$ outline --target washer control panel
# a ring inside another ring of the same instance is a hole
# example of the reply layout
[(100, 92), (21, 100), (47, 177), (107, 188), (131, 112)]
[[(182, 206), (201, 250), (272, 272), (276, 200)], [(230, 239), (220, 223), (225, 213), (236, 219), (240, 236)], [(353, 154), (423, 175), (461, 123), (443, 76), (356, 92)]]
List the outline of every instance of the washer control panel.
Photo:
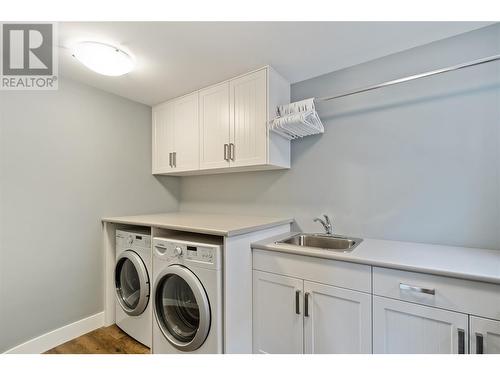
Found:
[(211, 268), (215, 268), (219, 262), (220, 246), (200, 243), (193, 243), (182, 241), (176, 241), (164, 238), (154, 238), (154, 253), (155, 257), (160, 258), (165, 261), (172, 263), (190, 263), (208, 266)]
[(186, 257), (187, 259), (200, 261), (204, 262), (213, 263), (213, 262), (215, 258), (215, 249), (210, 247), (197, 246), (193, 246), (187, 245), (186, 248), (187, 252)]

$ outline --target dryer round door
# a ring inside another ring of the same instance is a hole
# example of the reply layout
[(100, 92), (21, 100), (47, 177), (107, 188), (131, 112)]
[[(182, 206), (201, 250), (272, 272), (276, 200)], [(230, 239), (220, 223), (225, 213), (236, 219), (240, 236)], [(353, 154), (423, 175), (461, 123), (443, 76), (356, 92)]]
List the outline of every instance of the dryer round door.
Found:
[(121, 307), (128, 315), (135, 316), (140, 315), (146, 308), (149, 300), (150, 290), (150, 285), (148, 273), (145, 264), (137, 253), (131, 250), (126, 250), (121, 254), (117, 260), (115, 268), (115, 287), (117, 300)]
[(178, 265), (170, 265), (158, 276), (155, 286), (154, 306), (155, 316), (160, 329), (167, 340), (176, 348), (183, 351), (193, 351), (199, 348), (203, 344), (207, 337), (209, 332), (211, 321), (211, 317), (209, 301), (204, 288), (195, 274), (185, 267)]

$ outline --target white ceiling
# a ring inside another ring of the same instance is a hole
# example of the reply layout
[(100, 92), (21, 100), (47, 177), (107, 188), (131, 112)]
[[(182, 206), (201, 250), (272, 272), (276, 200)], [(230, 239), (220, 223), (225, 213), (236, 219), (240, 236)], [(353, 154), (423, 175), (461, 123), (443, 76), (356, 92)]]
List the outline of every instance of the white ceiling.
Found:
[[(367, 61), (393, 53), (488, 25), (488, 22), (229, 22), (121, 22), (79, 23), (64, 22), (59, 24), (60, 52), (60, 74), (112, 93), (150, 105), (181, 95), (268, 64), (272, 66), (292, 83)], [(129, 74), (119, 77), (108, 77), (99, 75), (85, 68), (72, 57), (70, 48), (75, 42), (89, 40), (112, 44), (131, 54), (136, 61), (136, 68)]]

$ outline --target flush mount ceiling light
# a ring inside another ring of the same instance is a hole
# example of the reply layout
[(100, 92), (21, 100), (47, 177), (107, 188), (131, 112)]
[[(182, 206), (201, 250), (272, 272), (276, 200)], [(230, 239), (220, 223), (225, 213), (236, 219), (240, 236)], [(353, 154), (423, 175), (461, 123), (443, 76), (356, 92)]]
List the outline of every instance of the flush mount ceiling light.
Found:
[(131, 71), (134, 67), (134, 63), (130, 55), (119, 49), (113, 46), (96, 42), (82, 42), (73, 47), (73, 56), (79, 60), (86, 67), (100, 74), (110, 76), (118, 76), (123, 75)]

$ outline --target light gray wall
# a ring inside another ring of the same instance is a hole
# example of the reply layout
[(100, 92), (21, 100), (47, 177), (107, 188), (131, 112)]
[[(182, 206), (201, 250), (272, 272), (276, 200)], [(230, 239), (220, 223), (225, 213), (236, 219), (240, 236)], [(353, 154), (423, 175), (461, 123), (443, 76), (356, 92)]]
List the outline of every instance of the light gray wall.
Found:
[(103, 265), (100, 218), (104, 216), (170, 211), (177, 210), (178, 180), (174, 178), (157, 179), (151, 175), (151, 108), (68, 80), (61, 79), (59, 91), (47, 92), (0, 92), (0, 352), (47, 332), (99, 312), (103, 310)]
[[(333, 214), (336, 232), (366, 237), (500, 249), (500, 62), (451, 73), (330, 102), (318, 107), (326, 129), (326, 134), (292, 141), (292, 170), (189, 177), (182, 178), (180, 210), (267, 215), (294, 215), (301, 230), (318, 231), (322, 228), (310, 220), (322, 212)], [(500, 53), (500, 24), (399, 53), (292, 85), (292, 95), (294, 100), (329, 95), (399, 77)]]

